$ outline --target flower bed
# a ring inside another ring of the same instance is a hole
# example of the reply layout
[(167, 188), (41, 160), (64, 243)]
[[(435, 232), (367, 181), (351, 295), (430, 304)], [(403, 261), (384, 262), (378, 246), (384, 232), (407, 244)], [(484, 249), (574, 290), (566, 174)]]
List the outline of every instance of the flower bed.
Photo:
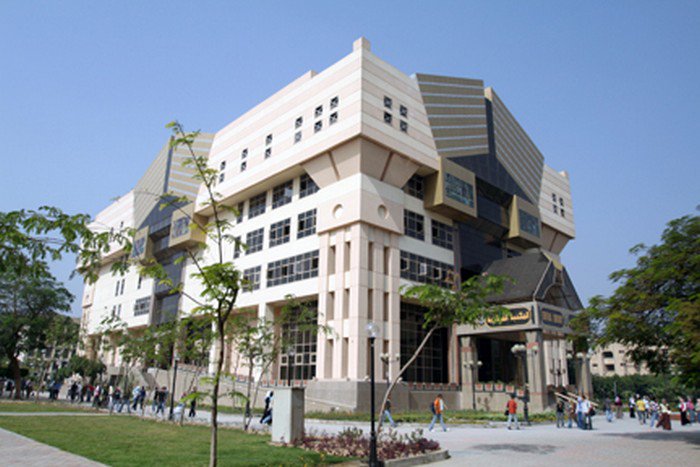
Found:
[[(369, 454), (369, 436), (363, 436), (363, 430), (356, 428), (348, 428), (335, 435), (309, 433), (300, 441), (295, 446), (328, 455), (355, 458), (367, 458)], [(384, 460), (397, 459), (436, 451), (440, 449), (439, 443), (428, 439), (423, 436), (423, 430), (418, 429), (409, 434), (402, 434), (389, 430), (378, 434), (377, 447), (379, 458)]]

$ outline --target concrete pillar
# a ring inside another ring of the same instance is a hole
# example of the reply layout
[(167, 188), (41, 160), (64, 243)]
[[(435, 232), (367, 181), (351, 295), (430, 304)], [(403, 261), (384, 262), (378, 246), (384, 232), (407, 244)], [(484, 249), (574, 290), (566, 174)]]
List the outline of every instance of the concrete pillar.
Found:
[(293, 388), (279, 387), (274, 390), (273, 409), (272, 436), (272, 443), (292, 443), (302, 437), (304, 432), (304, 388)]
[(467, 363), (471, 361), (475, 363), (478, 361), (478, 356), (475, 343), (475, 338), (470, 336), (459, 336), (460, 346), (460, 360), (462, 388), (462, 399), (461, 408), (472, 408), (473, 404), (474, 396), (472, 391), (474, 383), (478, 382), (474, 380), (474, 372)]
[(526, 351), (528, 384), (531, 408), (532, 411), (543, 411), (547, 403), (546, 382), (544, 355), (543, 346), (544, 345), (542, 331), (526, 331), (527, 353)]

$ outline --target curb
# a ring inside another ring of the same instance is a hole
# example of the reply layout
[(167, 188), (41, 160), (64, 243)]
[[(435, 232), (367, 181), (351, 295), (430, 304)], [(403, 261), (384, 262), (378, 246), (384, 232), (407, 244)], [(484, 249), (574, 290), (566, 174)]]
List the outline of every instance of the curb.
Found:
[(449, 451), (447, 450), (442, 450), (405, 458), (388, 460), (383, 463), (388, 466), (402, 467), (409, 466), (426, 464), (445, 460), (450, 458)]

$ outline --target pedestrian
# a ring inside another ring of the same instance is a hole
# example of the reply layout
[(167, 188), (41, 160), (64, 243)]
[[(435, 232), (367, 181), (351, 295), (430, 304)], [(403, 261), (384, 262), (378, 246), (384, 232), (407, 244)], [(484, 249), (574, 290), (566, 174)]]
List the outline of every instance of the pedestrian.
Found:
[(190, 408), (188, 414), (188, 418), (196, 418), (197, 389), (195, 386), (191, 394)]
[(638, 398), (636, 402), (636, 412), (638, 420), (640, 425), (642, 425), (646, 424), (646, 406), (644, 401), (642, 398)]
[(635, 418), (635, 411), (636, 403), (635, 399), (633, 395), (631, 395), (629, 399), (629, 408), (630, 418)]
[(680, 418), (681, 426), (684, 426), (691, 423), (690, 422), (688, 416), (688, 410), (686, 401), (681, 397), (679, 397), (679, 402), (678, 406), (680, 411)]
[(270, 425), (272, 422), (272, 415), (274, 395), (274, 391), (268, 391), (264, 400), (265, 404), (263, 415), (261, 418), (260, 423), (264, 425)]
[(571, 429), (573, 425), (574, 420), (575, 421), (577, 422), (576, 418), (577, 416), (577, 405), (578, 407), (577, 401), (573, 399), (569, 401), (568, 414), (568, 428)]
[(604, 402), (604, 409), (607, 421), (611, 424), (613, 417), (612, 410), (612, 406), (611, 402), (609, 398), (606, 398)]
[(686, 400), (687, 402), (686, 403), (688, 411), (688, 415), (690, 423), (692, 424), (696, 422), (696, 414), (695, 405), (693, 404), (691, 396), (687, 396)]
[(654, 428), (659, 418), (659, 405), (653, 397), (650, 401), (649, 405), (650, 415), (650, 428)]
[(669, 431), (672, 430), (670, 417), (671, 413), (669, 406), (666, 399), (662, 399), (661, 403), (659, 406), (660, 417), (658, 422), (656, 426), (657, 428), (660, 426), (665, 430)]
[(436, 398), (431, 405), (433, 416), (428, 430), (432, 432), (436, 421), (439, 420), (444, 432), (448, 431), (444, 421), (444, 412), (447, 408), (444, 402), (442, 394), (438, 394)]
[(511, 430), (513, 421), (515, 422), (515, 426), (518, 431), (520, 428), (519, 423), (517, 415), (517, 407), (516, 394), (512, 393), (506, 405), (506, 411), (508, 416), (507, 421), (507, 429)]
[(167, 399), (168, 391), (164, 385), (156, 394), (157, 398), (157, 402), (156, 417), (160, 412), (164, 418), (165, 414), (165, 407)]
[(580, 430), (585, 428), (584, 422), (585, 424), (585, 413), (584, 408), (583, 397), (580, 395), (577, 397), (576, 412), (577, 425)]
[(563, 428), (565, 424), (564, 421), (566, 406), (565, 402), (559, 398), (556, 405), (556, 424), (557, 428)]
[(616, 418), (621, 419), (623, 418), (623, 416), (622, 401), (618, 394), (615, 398), (615, 403), (614, 401), (616, 413)]
[(593, 430), (592, 423), (592, 418), (595, 413), (595, 410), (591, 402), (584, 393), (583, 398), (583, 409), (585, 417), (584, 418), (584, 429), (589, 430)]
[(391, 399), (389, 398), (388, 397), (385, 406), (384, 415), (385, 419), (389, 422), (392, 428), (396, 428), (397, 425), (393, 419), (391, 413)]

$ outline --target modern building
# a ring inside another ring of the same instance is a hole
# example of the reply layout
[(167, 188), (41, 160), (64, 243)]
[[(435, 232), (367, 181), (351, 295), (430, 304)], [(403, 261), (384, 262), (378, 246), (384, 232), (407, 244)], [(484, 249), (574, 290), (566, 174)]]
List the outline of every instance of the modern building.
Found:
[(647, 366), (635, 364), (627, 355), (629, 350), (625, 345), (618, 343), (613, 343), (605, 346), (596, 348), (594, 353), (590, 358), (590, 370), (593, 375), (602, 376), (613, 376), (642, 375), (649, 374)]
[[(500, 410), (509, 392), (527, 384), (534, 409), (551, 404), (553, 388), (570, 385), (565, 338), (570, 317), (582, 306), (559, 255), (576, 233), (568, 174), (548, 168), (541, 153), (494, 90), (477, 79), (420, 74), (408, 76), (373, 54), (366, 38), (356, 40), (352, 52), (322, 72), (309, 71), (214, 134), (200, 136), (195, 145), (219, 173), (217, 189), (226, 204), (237, 207), (240, 215), (228, 215), (234, 226), (232, 233), (248, 246), (242, 251), (231, 244), (225, 252), (250, 281), (252, 290), (240, 294), (237, 304), (241, 311), (274, 320), (289, 293), (315, 306), (319, 323), (332, 327), (332, 333), (297, 333), (293, 363), (284, 354), (264, 377), (270, 385), (288, 378), (305, 381), (308, 402), (320, 408), (364, 409), (368, 404), (369, 342), (365, 324), (376, 321), (381, 330), (375, 363), (380, 379), (394, 377), (424, 336), (421, 306), (401, 298), (400, 287), (409, 283), (447, 283), (455, 273), (463, 279), (485, 272), (508, 275), (516, 281), (494, 300), (514, 310), (511, 318), (477, 327), (455, 326), (438, 331), (406, 374), (393, 399), (395, 406), (421, 408), (440, 391), (453, 407), (471, 407), (474, 400), (481, 407)], [(185, 295), (200, 296), (199, 284), (190, 278), (195, 267), (187, 260), (177, 266), (175, 261), (193, 241), (187, 215), (208, 216), (205, 193), (188, 179), (189, 172), (181, 167), (182, 154), (164, 147), (137, 187), (97, 216), (96, 228), (137, 228), (136, 255), (153, 256), (165, 264), (175, 281), (184, 281)], [(106, 267), (96, 284), (86, 287), (83, 305), (86, 340), (94, 339), (104, 316), (118, 315), (136, 329), (189, 313), (195, 304), (180, 294), (173, 295), (136, 272), (113, 278)], [(153, 195), (172, 190), (189, 196), (193, 203), (161, 212)], [(235, 351), (227, 349), (226, 368), (234, 373), (237, 367)], [(112, 352), (102, 356), (114, 365), (120, 357)]]

